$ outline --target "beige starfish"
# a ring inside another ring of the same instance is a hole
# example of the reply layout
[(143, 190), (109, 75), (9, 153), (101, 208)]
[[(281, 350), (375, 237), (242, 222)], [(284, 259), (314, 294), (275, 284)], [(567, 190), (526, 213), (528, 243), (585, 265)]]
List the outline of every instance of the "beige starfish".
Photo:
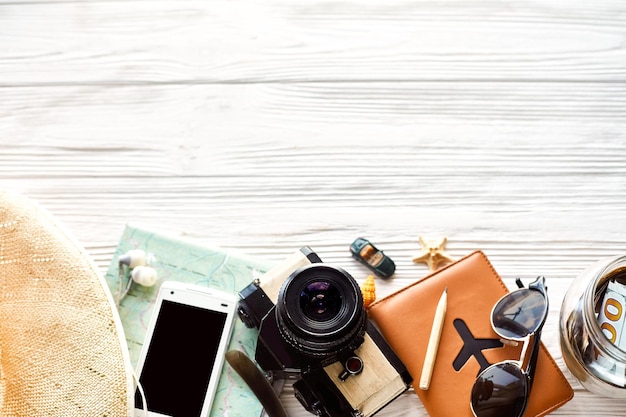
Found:
[(454, 262), (454, 259), (445, 252), (445, 245), (447, 241), (446, 237), (441, 238), (439, 241), (435, 240), (430, 240), (426, 241), (421, 235), (419, 241), (422, 247), (422, 252), (417, 257), (413, 258), (413, 262), (418, 263), (426, 263), (431, 271), (437, 270), (439, 266), (447, 263)]

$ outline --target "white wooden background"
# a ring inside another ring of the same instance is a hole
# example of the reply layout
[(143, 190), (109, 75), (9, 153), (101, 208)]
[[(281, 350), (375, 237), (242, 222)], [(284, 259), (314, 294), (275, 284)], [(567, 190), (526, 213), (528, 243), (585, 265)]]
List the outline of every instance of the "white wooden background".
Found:
[[(551, 310), (543, 339), (576, 390), (575, 398), (552, 415), (565, 416), (625, 416), (626, 400), (607, 400), (585, 391), (565, 368), (558, 343), (558, 311), (566, 289), (576, 275), (594, 260), (626, 252), (626, 2), (619, 0), (340, 0), (0, 0), (0, 184), (39, 200), (75, 233), (104, 272), (126, 221), (136, 221), (183, 231), (195, 239), (277, 262), (304, 244), (312, 246), (327, 261), (345, 268), (361, 281), (368, 272), (349, 257), (348, 244), (357, 236), (367, 236), (397, 262), (397, 274), (390, 282), (377, 284), (382, 296), (426, 275), (427, 266), (410, 262), (419, 251), (418, 237), (448, 236), (448, 251), (454, 258), (482, 248), (511, 288), (515, 276), (547, 275)], [(380, 416), (427, 416), (416, 396), (410, 392), (381, 412)], [(288, 391), (282, 396), (292, 416), (307, 416)]]

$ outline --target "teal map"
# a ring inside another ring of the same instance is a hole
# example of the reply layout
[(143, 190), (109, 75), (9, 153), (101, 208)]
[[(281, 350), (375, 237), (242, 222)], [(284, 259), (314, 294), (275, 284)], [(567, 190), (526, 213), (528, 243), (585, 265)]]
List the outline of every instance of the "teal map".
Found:
[[(158, 283), (152, 287), (143, 287), (134, 283), (119, 304), (119, 312), (129, 348), (132, 365), (136, 366), (159, 287), (163, 281), (172, 280), (202, 285), (235, 294), (249, 284), (255, 278), (263, 274), (270, 266), (239, 254), (234, 254), (222, 249), (203, 246), (180, 236), (147, 230), (139, 226), (130, 224), (126, 226), (106, 275), (106, 280), (115, 300), (126, 287), (128, 274), (123, 275), (121, 284), (117, 258), (131, 249), (143, 249), (151, 259), (150, 265), (158, 271)], [(225, 361), (210, 417), (252, 417), (261, 416), (262, 406), (241, 378)], [(257, 333), (256, 329), (248, 329), (237, 317), (228, 350), (236, 349), (242, 351), (253, 359), (256, 346)]]

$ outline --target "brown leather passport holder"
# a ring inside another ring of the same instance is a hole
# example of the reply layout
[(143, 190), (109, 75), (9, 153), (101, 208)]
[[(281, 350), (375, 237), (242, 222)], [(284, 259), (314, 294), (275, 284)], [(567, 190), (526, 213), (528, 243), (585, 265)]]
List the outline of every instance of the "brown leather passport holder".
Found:
[[(470, 406), (470, 393), (479, 371), (491, 364), (508, 359), (518, 360), (520, 356), (521, 346), (503, 345), (491, 327), (490, 316), (494, 304), (509, 291), (484, 254), (479, 250), (456, 262), (372, 304), (368, 312), (392, 347), (410, 371), (414, 381), (419, 381), (435, 312), (440, 297), (446, 286), (448, 299), (446, 314), (429, 390), (420, 390), (415, 382), (415, 391), (430, 415), (434, 417), (473, 417)], [(542, 416), (555, 410), (573, 397), (573, 390), (547, 350), (542, 343), (537, 363), (536, 372), (525, 417)]]

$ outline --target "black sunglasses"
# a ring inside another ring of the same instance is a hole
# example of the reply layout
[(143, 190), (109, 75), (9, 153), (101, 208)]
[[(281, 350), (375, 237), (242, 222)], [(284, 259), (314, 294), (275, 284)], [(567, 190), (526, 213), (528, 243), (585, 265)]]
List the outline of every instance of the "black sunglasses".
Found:
[[(540, 344), (541, 331), (546, 319), (548, 311), (548, 299), (546, 293), (545, 278), (541, 275), (525, 289), (518, 277), (516, 282), (519, 288), (504, 296), (495, 304), (491, 314), (491, 323), (495, 332), (507, 343), (524, 342), (519, 361), (508, 360), (494, 364), (486, 368), (478, 376), (471, 391), (471, 408), (475, 417), (520, 417), (524, 414), (533, 381)], [(530, 357), (526, 369), (522, 368), (531, 339), (532, 345)]]

